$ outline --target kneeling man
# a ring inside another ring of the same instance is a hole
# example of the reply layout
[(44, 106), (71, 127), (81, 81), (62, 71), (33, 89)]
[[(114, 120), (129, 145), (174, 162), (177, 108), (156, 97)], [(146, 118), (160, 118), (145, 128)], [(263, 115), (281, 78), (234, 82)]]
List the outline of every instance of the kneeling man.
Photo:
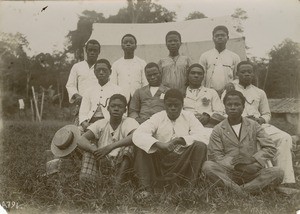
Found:
[(139, 126), (133, 135), (133, 143), (138, 147), (135, 159), (134, 168), (137, 174), (142, 191), (136, 195), (136, 199), (143, 199), (151, 195), (154, 186), (160, 182), (175, 183), (184, 183), (181, 181), (188, 181), (191, 185), (196, 184), (204, 161), (206, 160), (207, 147), (203, 142), (207, 142), (207, 137), (202, 125), (192, 112), (182, 110), (183, 104), (183, 94), (177, 89), (170, 89), (165, 93), (164, 100), (165, 110), (155, 114)]
[[(98, 169), (104, 167), (100, 165), (106, 161), (113, 166), (117, 166), (116, 181), (118, 183), (122, 182), (127, 171), (132, 165), (133, 160), (132, 141), (132, 133), (139, 125), (135, 119), (127, 117), (126, 119), (123, 115), (126, 111), (127, 100), (122, 94), (115, 94), (109, 99), (108, 109), (110, 116), (109, 120), (105, 119), (99, 120), (88, 127), (86, 132), (82, 135), (78, 143), (79, 147), (85, 151), (83, 155), (82, 166), (80, 175), (80, 179), (86, 181), (95, 181), (98, 173)], [(97, 144), (94, 144), (90, 141), (97, 139)]]
[(245, 105), (245, 99), (241, 92), (234, 90), (226, 94), (223, 101), (228, 118), (223, 121), (215, 127), (211, 135), (208, 147), (208, 152), (210, 161), (205, 162), (203, 166), (203, 171), (209, 179), (216, 183), (222, 181), (223, 185), (232, 189), (239, 193), (243, 194), (243, 190), (249, 193), (255, 193), (261, 190), (268, 185), (279, 185), (283, 179), (283, 171), (277, 167), (265, 168), (266, 161), (272, 159), (277, 151), (274, 145), (262, 127), (257, 122), (242, 116)]

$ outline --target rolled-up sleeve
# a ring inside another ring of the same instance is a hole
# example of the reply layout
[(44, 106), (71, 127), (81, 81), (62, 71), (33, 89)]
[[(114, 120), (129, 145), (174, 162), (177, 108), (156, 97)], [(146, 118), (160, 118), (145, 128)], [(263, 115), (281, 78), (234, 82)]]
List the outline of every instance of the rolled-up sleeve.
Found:
[(78, 75), (76, 65), (75, 63), (72, 68), (69, 75), (68, 80), (66, 84), (66, 88), (68, 92), (69, 100), (70, 103), (73, 103), (74, 101), (73, 99), (72, 101), (72, 96), (77, 93), (78, 93), (77, 85), (78, 83)]

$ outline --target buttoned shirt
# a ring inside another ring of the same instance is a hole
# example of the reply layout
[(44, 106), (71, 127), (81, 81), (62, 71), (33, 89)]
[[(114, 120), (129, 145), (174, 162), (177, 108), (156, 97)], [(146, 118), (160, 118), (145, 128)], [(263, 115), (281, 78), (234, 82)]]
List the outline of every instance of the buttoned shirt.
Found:
[(223, 115), (225, 112), (224, 106), (219, 97), (216, 91), (213, 89), (208, 88), (201, 86), (202, 87), (195, 89), (191, 89), (189, 86), (186, 91), (186, 96), (184, 99), (184, 104), (183, 109), (189, 111), (193, 112), (195, 114), (201, 114), (205, 112), (211, 116), (213, 113), (217, 113)]
[(86, 120), (88, 121), (92, 118), (99, 107), (100, 107), (104, 118), (109, 119), (110, 117), (109, 113), (107, 109), (109, 98), (114, 94), (123, 94), (122, 89), (118, 86), (114, 84), (109, 81), (103, 87), (99, 84), (90, 89), (83, 97), (79, 112), (79, 124)]
[(234, 157), (240, 154), (255, 158), (262, 166), (265, 166), (267, 161), (273, 158), (277, 150), (274, 145), (268, 134), (265, 132), (263, 127), (256, 122), (252, 120), (247, 118), (243, 118), (239, 137), (235, 134), (228, 121), (228, 119), (226, 119), (214, 127), (213, 131), (210, 138), (208, 146), (208, 154), (210, 159), (232, 170), (234, 167), (231, 162)]
[[(139, 125), (136, 120), (135, 120), (131, 118), (122, 118), (122, 120), (116, 130), (113, 130), (113, 129), (110, 124), (109, 120), (105, 119), (99, 120), (89, 126), (88, 129), (92, 131), (95, 136), (96, 139), (98, 139), (98, 148), (101, 148), (118, 141), (124, 138), (129, 135), (132, 131), (136, 129)], [(114, 157), (118, 155), (118, 153), (121, 148), (117, 148), (110, 152), (109, 155)]]
[(173, 58), (169, 56), (160, 60), (159, 59), (158, 65), (160, 68), (161, 73), (162, 71), (162, 84), (165, 85), (170, 88), (174, 88), (178, 89), (183, 93), (185, 93), (187, 78), (187, 71), (188, 67), (192, 64), (190, 58), (186, 56), (179, 55)]
[(146, 120), (147, 119), (151, 117), (152, 115), (165, 109), (164, 104), (164, 96), (166, 92), (169, 88), (165, 86), (161, 85), (153, 96), (152, 95), (149, 88), (149, 84), (137, 90), (134, 94), (130, 103), (129, 111), (129, 115), (133, 112), (134, 112), (138, 113), (139, 117)]
[(112, 73), (110, 77), (111, 81), (119, 86), (123, 89), (127, 99), (129, 100), (129, 97), (133, 95), (135, 91), (136, 90), (148, 84), (147, 80), (145, 76), (144, 69), (146, 65), (145, 61), (136, 56), (135, 55), (133, 59), (124, 59), (124, 57), (121, 58), (113, 63), (112, 68)]
[(201, 141), (207, 144), (209, 137), (205, 131), (203, 126), (194, 115), (193, 113), (186, 111), (182, 110), (178, 118), (174, 121), (170, 120), (167, 115), (166, 111), (162, 111), (155, 114), (139, 126), (136, 130), (133, 135), (133, 143), (138, 147), (148, 153), (154, 153), (157, 148), (152, 146), (157, 142), (166, 143), (172, 139), (178, 137), (182, 137), (185, 141), (187, 146), (191, 145), (195, 141)]
[(209, 88), (213, 88), (218, 91), (220, 91), (224, 90), (226, 84), (230, 82), (234, 79), (237, 65), (240, 61), (240, 57), (236, 54), (226, 49), (219, 53), (219, 51), (218, 50), (214, 48), (202, 54), (200, 58), (199, 62), (204, 68), (206, 72), (204, 77), (203, 84), (204, 86)]
[(66, 84), (66, 90), (67, 88), (70, 103), (73, 103), (72, 96), (77, 93), (82, 96), (92, 87), (98, 85), (98, 80), (95, 75), (94, 72), (94, 65), (90, 67), (86, 61), (82, 61), (73, 65), (69, 75), (68, 80)]
[(257, 87), (251, 84), (245, 88), (241, 85), (238, 82), (238, 80), (234, 80), (233, 83), (235, 87), (235, 90), (239, 91), (243, 94), (246, 99), (245, 107), (242, 115), (245, 116), (253, 116), (257, 118), (262, 117), (268, 124), (271, 118), (271, 114), (267, 97), (265, 92)]

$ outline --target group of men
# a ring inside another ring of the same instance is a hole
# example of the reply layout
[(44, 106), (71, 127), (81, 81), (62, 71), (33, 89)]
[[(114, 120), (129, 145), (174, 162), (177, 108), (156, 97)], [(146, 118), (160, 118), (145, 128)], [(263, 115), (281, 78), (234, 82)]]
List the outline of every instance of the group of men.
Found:
[[(254, 76), (253, 65), (247, 61), (241, 61), (238, 55), (226, 49), (229, 33), (225, 26), (216, 26), (212, 33), (215, 48), (202, 54), (198, 63), (192, 63), (189, 57), (180, 55), (181, 35), (176, 31), (169, 31), (166, 36), (166, 45), (170, 54), (156, 63), (152, 62), (148, 63), (133, 54), (137, 46), (137, 39), (131, 34), (124, 35), (120, 42), (125, 55), (111, 65), (107, 59), (97, 60), (101, 46), (96, 40), (89, 40), (86, 45), (87, 60), (78, 63), (73, 66), (66, 87), (68, 91), (70, 102), (79, 106), (77, 123), (82, 135), (77, 134), (68, 126), (58, 131), (52, 142), (52, 151), (56, 156), (63, 157), (78, 149), (83, 153), (80, 180), (95, 182), (102, 167), (108, 163), (116, 169), (116, 183), (122, 183), (132, 173), (138, 178), (139, 190), (135, 195), (137, 200), (149, 197), (153, 192), (154, 188), (166, 183), (187, 184), (196, 187), (202, 172), (211, 181), (230, 188), (239, 193), (260, 191), (267, 186), (295, 182), (291, 156), (292, 139), (290, 135), (268, 124), (271, 115), (265, 92), (253, 85), (252, 80)], [(74, 144), (73, 149), (67, 149)]]

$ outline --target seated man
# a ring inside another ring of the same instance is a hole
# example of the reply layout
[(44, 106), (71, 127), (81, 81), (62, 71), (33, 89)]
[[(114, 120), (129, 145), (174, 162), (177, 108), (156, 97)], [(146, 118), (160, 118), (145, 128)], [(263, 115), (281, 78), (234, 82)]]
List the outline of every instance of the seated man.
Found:
[(194, 185), (197, 183), (203, 162), (206, 160), (206, 155), (207, 149), (205, 144), (199, 141), (207, 142), (208, 138), (201, 124), (192, 113), (182, 110), (183, 102), (183, 94), (177, 89), (171, 89), (166, 92), (164, 99), (165, 110), (155, 114), (149, 119), (139, 126), (133, 135), (133, 142), (137, 147), (134, 168), (139, 180), (139, 184), (142, 190), (141, 192), (137, 193), (135, 197), (137, 200), (146, 198), (150, 196), (153, 190), (154, 185), (158, 182), (178, 182), (187, 181)]
[(238, 64), (237, 69), (237, 75), (239, 79), (234, 81), (233, 82), (236, 91), (240, 91), (244, 96), (246, 100), (243, 116), (254, 120), (261, 124), (267, 134), (269, 134), (271, 139), (277, 148), (277, 152), (273, 160), (273, 164), (281, 168), (284, 172), (284, 176), (283, 183), (295, 183), (295, 178), (294, 171), (292, 163), (292, 155), (291, 151), (292, 147), (292, 138), (288, 133), (284, 132), (272, 125), (268, 124), (271, 118), (271, 114), (267, 98), (266, 93), (252, 84), (252, 80), (254, 76), (253, 66), (252, 66), (251, 62), (243, 61)]
[(162, 80), (161, 73), (157, 64), (152, 62), (145, 65), (145, 75), (149, 84), (148, 85), (136, 90), (131, 100), (129, 110), (129, 116), (137, 120), (140, 124), (151, 117), (154, 114), (163, 110), (164, 110), (164, 104), (163, 100), (165, 93), (169, 88), (162, 85)]
[(264, 168), (266, 161), (273, 158), (276, 152), (276, 149), (271, 140), (264, 130), (259, 124), (252, 120), (241, 116), (245, 106), (245, 99), (242, 93), (234, 90), (227, 93), (224, 98), (225, 111), (229, 117), (216, 126), (213, 129), (208, 146), (208, 153), (210, 161), (206, 161), (203, 166), (203, 173), (214, 183), (220, 183), (219, 180), (225, 186), (232, 189), (242, 195), (245, 191), (249, 193), (255, 193), (261, 190), (268, 185), (278, 185), (282, 182), (283, 176), (283, 171), (278, 167)]
[[(189, 111), (193, 112), (196, 117), (204, 126), (209, 124), (214, 125), (219, 122), (225, 119), (224, 114), (225, 113), (224, 106), (221, 101), (217, 93), (214, 89), (207, 88), (201, 85), (204, 77), (204, 69), (201, 65), (196, 63), (191, 65), (187, 70), (188, 80), (188, 86), (186, 92), (186, 96), (184, 100), (184, 104), (183, 109)], [(219, 120), (215, 121), (215, 118)]]
[(92, 123), (100, 119), (104, 118), (108, 120), (109, 118), (109, 114), (106, 108), (110, 97), (114, 94), (121, 93), (122, 89), (118, 86), (114, 84), (109, 81), (109, 77), (111, 73), (111, 66), (108, 60), (104, 59), (99, 59), (101, 60), (97, 60), (94, 66), (94, 72), (99, 84), (93, 87), (86, 92), (83, 97), (79, 112), (79, 123), (82, 127), (84, 132), (88, 126)]
[[(102, 167), (101, 164), (108, 160), (113, 166), (118, 166), (116, 177), (116, 182), (118, 183), (122, 182), (127, 170), (131, 167), (133, 162), (132, 157), (133, 159), (132, 146), (132, 134), (139, 124), (133, 118), (124, 118), (123, 115), (126, 110), (127, 100), (123, 95), (115, 94), (109, 99), (108, 110), (110, 116), (109, 120), (105, 119), (99, 120), (89, 126), (87, 132), (84, 133), (79, 140), (78, 145), (81, 149), (85, 151), (83, 155), (82, 166), (80, 175), (80, 179), (84, 181), (90, 181), (94, 182), (96, 180), (98, 169)], [(98, 139), (97, 145), (90, 142), (90, 140)]]

